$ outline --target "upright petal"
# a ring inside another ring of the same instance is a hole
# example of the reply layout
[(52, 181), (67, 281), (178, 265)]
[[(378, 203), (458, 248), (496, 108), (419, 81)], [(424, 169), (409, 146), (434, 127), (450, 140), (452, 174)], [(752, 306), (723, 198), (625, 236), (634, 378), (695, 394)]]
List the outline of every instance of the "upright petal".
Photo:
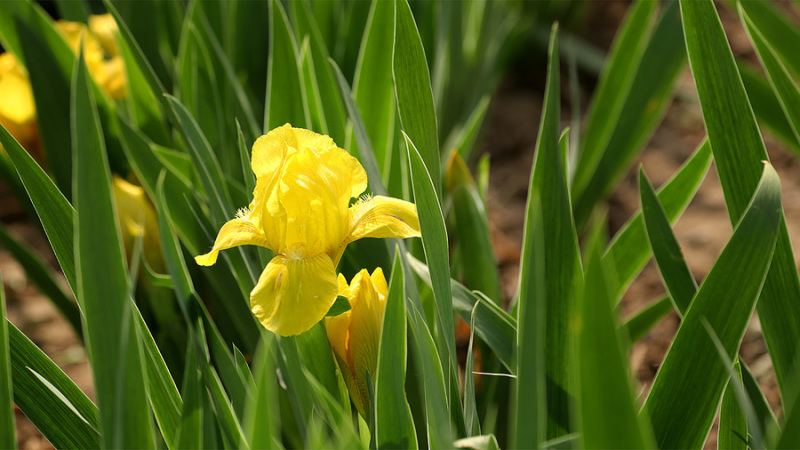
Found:
[(420, 236), (420, 230), (416, 207), (413, 203), (389, 197), (378, 196), (359, 201), (350, 208), (350, 224), (351, 230), (345, 244), (365, 237), (382, 238), (403, 238)]
[(337, 294), (337, 283), (335, 269), (329, 255), (322, 254), (305, 258), (290, 258), (280, 255), (273, 258), (262, 273), (256, 286), (251, 293), (251, 310), (265, 328), (283, 336), (297, 335), (309, 329), (323, 318), (335, 301)]
[(286, 231), (284, 248), (290, 248), (299, 245), (304, 245), (310, 254), (330, 253), (336, 249), (347, 234), (348, 220), (348, 208), (350, 197), (350, 187), (338, 172), (339, 168), (334, 166), (307, 148), (302, 148), (295, 154), (293, 159), (286, 164), (285, 172), (280, 182), (279, 202), (286, 214)]
[(279, 168), (289, 152), (295, 151), (298, 146), (297, 139), (292, 127), (288, 123), (272, 130), (257, 139), (252, 148), (251, 163), (252, 168), (257, 178), (274, 173)]
[(209, 253), (195, 257), (196, 263), (203, 266), (210, 266), (216, 263), (219, 251), (241, 245), (255, 245), (268, 247), (268, 243), (262, 231), (252, 223), (244, 218), (238, 217), (225, 223), (219, 232), (212, 249)]

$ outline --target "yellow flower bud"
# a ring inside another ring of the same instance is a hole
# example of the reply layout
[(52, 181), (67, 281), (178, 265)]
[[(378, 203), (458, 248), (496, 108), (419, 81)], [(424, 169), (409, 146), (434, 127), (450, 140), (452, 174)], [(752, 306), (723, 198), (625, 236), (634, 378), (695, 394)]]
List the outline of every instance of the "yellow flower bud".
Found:
[(126, 252), (129, 262), (137, 239), (142, 239), (143, 253), (146, 260), (151, 269), (157, 273), (166, 273), (163, 256), (156, 212), (146, 195), (145, 191), (141, 187), (128, 182), (114, 174), (112, 184), (118, 215), (118, 219)]
[(352, 309), (337, 316), (325, 318), (325, 322), (328, 339), (349, 390), (352, 401), (361, 415), (368, 419), (371, 412), (367, 379), (368, 372), (374, 387), (377, 368), (377, 361), (388, 288), (382, 269), (377, 267), (371, 276), (365, 268), (356, 274), (349, 285), (340, 273), (338, 279), (338, 294), (347, 297)]

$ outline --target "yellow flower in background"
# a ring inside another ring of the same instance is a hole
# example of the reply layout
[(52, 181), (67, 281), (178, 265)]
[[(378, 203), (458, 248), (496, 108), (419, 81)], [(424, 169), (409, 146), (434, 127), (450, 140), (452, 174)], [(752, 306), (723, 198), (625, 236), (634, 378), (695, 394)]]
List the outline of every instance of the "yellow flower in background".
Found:
[(116, 23), (110, 14), (89, 16), (88, 27), (80, 22), (57, 21), (54, 26), (63, 36), (72, 50), (77, 53), (82, 34), (84, 34), (83, 51), (88, 70), (98, 85), (113, 98), (117, 100), (127, 97), (127, 83), (124, 65), (116, 39), (118, 28)]
[(251, 294), (251, 310), (265, 328), (283, 336), (299, 335), (321, 320), (335, 301), (338, 289), (335, 269), (348, 243), (363, 238), (401, 238), (419, 236), (419, 225), (415, 205), (406, 201), (380, 196), (360, 199), (351, 206), (349, 202), (367, 189), (367, 175), (358, 160), (336, 145), (330, 137), (286, 124), (269, 132), (254, 142), (251, 163), (257, 182), (249, 208), (240, 210), (236, 217), (223, 225), (210, 252), (194, 258), (199, 265), (208, 266), (216, 262), (220, 250), (240, 245), (257, 245), (269, 248), (276, 254), (264, 270)]
[(143, 253), (146, 260), (151, 269), (157, 273), (166, 273), (163, 256), (156, 212), (149, 200), (143, 188), (114, 175), (112, 182), (112, 190), (115, 200), (122, 237), (129, 263), (137, 240), (142, 238)]
[(353, 402), (362, 416), (369, 417), (371, 410), (366, 374), (369, 373), (374, 386), (377, 368), (377, 361), (388, 288), (382, 269), (377, 267), (371, 276), (365, 268), (356, 274), (348, 285), (343, 275), (339, 274), (338, 283), (338, 293), (348, 298), (352, 309), (340, 315), (325, 319), (327, 336), (348, 388)]
[[(28, 73), (12, 53), (0, 53), (0, 125), (4, 126), (17, 141), (41, 163), (44, 155), (40, 144), (35, 103)], [(118, 29), (116, 23), (110, 14), (90, 16), (88, 30), (84, 39), (84, 55), (89, 71), (100, 87), (114, 99), (124, 98), (127, 94), (127, 85), (124, 64), (119, 52), (116, 36)], [(75, 22), (57, 21), (54, 26), (62, 35), (72, 50), (77, 52), (82, 33), (88, 29), (84, 24)]]
[(39, 143), (38, 130), (36, 122), (36, 110), (32, 90), (26, 70), (11, 53), (2, 53), (0, 57), (0, 125), (6, 128), (13, 137), (37, 159), (41, 159), (42, 154)]

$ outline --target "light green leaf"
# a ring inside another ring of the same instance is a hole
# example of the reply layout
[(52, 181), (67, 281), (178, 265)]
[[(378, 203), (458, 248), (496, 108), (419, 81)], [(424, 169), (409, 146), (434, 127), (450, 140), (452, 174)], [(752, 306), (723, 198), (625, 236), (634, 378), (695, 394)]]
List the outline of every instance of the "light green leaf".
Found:
[(646, 413), (637, 417), (637, 407), (629, 376), (630, 372), (623, 344), (617, 332), (611, 297), (613, 291), (604, 272), (609, 269), (601, 264), (599, 244), (591, 247), (586, 271), (581, 312), (579, 337), (580, 399), (581, 448), (655, 448)]
[(465, 422), (470, 436), (479, 436), (481, 433), (476, 401), (475, 382), (473, 371), (475, 366), (474, 353), (475, 343), (474, 339), (475, 335), (475, 322), (477, 307), (477, 303), (472, 312), (470, 324), (470, 337), (467, 349), (467, 356), (465, 364), (464, 385), (464, 402), (463, 406), (464, 410)]
[(437, 349), (430, 331), (424, 319), (413, 302), (407, 302), (411, 343), (411, 353), (415, 359), (414, 366), (422, 372), (420, 382), (423, 405), (425, 412), (425, 421), (429, 448), (446, 448), (453, 441), (454, 429), (449, 410), (451, 406), (460, 408), (460, 405), (449, 405), (446, 386), (442, 366), (442, 362), (438, 356)]
[[(720, 412), (718, 438), (718, 449), (745, 450), (748, 448), (748, 432), (747, 421), (736, 397), (733, 380), (731, 380), (725, 389), (720, 406)], [(735, 375), (739, 377), (738, 383), (742, 382), (739, 362), (737, 361), (733, 368)]]
[[(549, 51), (548, 76), (542, 117), (530, 182), (520, 266), (519, 303), (534, 302), (536, 297), (534, 284), (536, 279), (535, 258), (543, 256), (545, 279), (545, 335), (544, 340), (545, 356), (544, 365), (547, 371), (547, 409), (548, 415), (547, 438), (551, 439), (569, 432), (569, 405), (577, 384), (576, 374), (570, 370), (569, 363), (575, 352), (575, 342), (571, 340), (568, 325), (570, 316), (576, 312), (575, 289), (579, 285), (582, 275), (579, 249), (565, 173), (559, 145), (560, 92), (559, 67), (557, 48), (557, 30), (554, 26)], [(541, 208), (543, 233), (546, 238), (543, 246), (536, 246), (534, 236), (536, 222), (534, 218), (536, 208)], [(520, 442), (519, 445), (538, 445), (533, 443)], [(537, 201), (542, 202), (538, 207), (533, 204)]]
[(395, 30), (395, 8), (392, 1), (372, 0), (358, 56), (353, 82), (353, 96), (364, 121), (364, 125), (373, 146), (373, 153), (385, 181), (387, 178), (391, 153), (396, 150), (394, 144), (394, 132), (397, 110), (392, 75), (393, 65), (393, 54), (392, 50)]
[[(640, 152), (670, 105), (675, 83), (686, 61), (686, 54), (677, 2), (665, 3), (664, 11), (650, 36), (644, 39), (646, 44), (639, 62), (633, 62), (638, 66), (627, 90), (620, 89), (615, 92), (613, 81), (608, 78), (610, 95), (625, 97), (621, 104), (618, 115), (614, 120), (600, 119), (605, 122), (606, 143), (591, 141), (587, 126), (587, 134), (583, 140), (584, 149), (593, 149), (600, 143), (602, 153), (587, 178), (579, 180), (576, 172), (573, 196), (576, 221), (580, 226), (588, 218), (597, 202), (607, 196), (628, 169), (631, 163)], [(582, 170), (584, 159), (582, 154), (578, 163), (578, 170)], [(603, 114), (604, 106), (597, 106), (597, 114)], [(606, 101), (596, 97), (595, 102)]]
[[(617, 280), (616, 284), (618, 291), (614, 298), (621, 298), (621, 294), (633, 280), (638, 272), (644, 267), (650, 256), (650, 252), (641, 212), (629, 220), (627, 224), (623, 226), (613, 239), (603, 256), (603, 265), (613, 264), (614, 268), (613, 272), (617, 274)], [(676, 221), (695, 194), (710, 165), (712, 154), (709, 142), (705, 140), (672, 178), (665, 183), (658, 191), (658, 198), (671, 222)]]
[(147, 386), (147, 394), (157, 423), (166, 443), (169, 448), (176, 448), (178, 426), (183, 403), (174, 381), (155, 341), (135, 304), (131, 304), (132, 309), (142, 344)]
[(307, 104), (306, 95), (299, 66), (299, 52), (295, 37), (281, 2), (274, 0), (269, 0), (269, 28), (270, 32), (264, 126), (265, 131), (271, 130), (286, 123), (290, 123), (295, 127), (305, 128), (311, 124)]
[(187, 339), (188, 347), (186, 353), (186, 361), (181, 391), (184, 401), (180, 417), (180, 422), (175, 434), (177, 443), (176, 448), (203, 448), (203, 425), (204, 407), (202, 398), (205, 394), (201, 381), (201, 377), (195, 333), (191, 328)]
[(418, 146), (422, 161), (428, 169), (435, 195), (441, 199), (441, 175), (439, 145), (436, 115), (427, 62), (419, 32), (407, 0), (395, 0), (395, 29), (393, 63), (393, 75), (397, 103), (402, 129), (409, 140)]
[[(489, 298), (478, 291), (471, 292), (465, 287), (456, 281), (451, 279), (451, 289), (453, 296), (453, 306), (456, 312), (465, 320), (471, 320), (472, 312), (475, 308), (476, 324), (475, 332), (488, 345), (503, 364), (512, 373), (516, 373), (517, 368), (512, 359), (512, 349), (516, 342), (517, 330), (517, 321)], [(410, 267), (427, 285), (431, 286), (430, 273), (426, 265), (409, 254), (406, 255)]]
[[(408, 135), (404, 134), (408, 155), (415, 201), (419, 217), (423, 249), (432, 274), (432, 286), (436, 303), (437, 326), (439, 342), (438, 350), (447, 374), (454, 373), (456, 364), (452, 298), (450, 286), (450, 275), (449, 258), (447, 246), (448, 240), (443, 214), (438, 199), (434, 182), (420, 154)], [(449, 375), (445, 377), (446, 384), (449, 388)]]
[(407, 321), (405, 286), (403, 269), (399, 249), (395, 255), (386, 303), (378, 355), (375, 406), (376, 417), (375, 430), (376, 448), (418, 448), (418, 443), (413, 420), (406, 396), (405, 389), (407, 350)]
[[(708, 134), (731, 221), (738, 222), (752, 195), (761, 175), (761, 164), (768, 156), (717, 13), (711, 1), (696, 1), (680, 0), (689, 59), (696, 83)], [(800, 297), (800, 282), (785, 221), (781, 215), (778, 238), (774, 256), (760, 300), (757, 304), (759, 317), (781, 392), (785, 394), (785, 386), (800, 345), (800, 303), (794, 300)]]
[(276, 388), (274, 356), (276, 342), (264, 332), (258, 346), (253, 361), (253, 372), (256, 384), (256, 388), (252, 395), (246, 400), (245, 415), (243, 421), (243, 426), (251, 448), (278, 448), (280, 415), (278, 409), (278, 394)]
[(586, 188), (597, 167), (616, 126), (639, 66), (643, 58), (643, 53), (648, 43), (649, 28), (655, 14), (657, 3), (649, 1), (637, 1), (631, 7), (615, 39), (602, 72), (587, 114), (586, 126), (573, 181), (574, 191), (577, 199)]
[(639, 184), (642, 214), (649, 242), (661, 276), (677, 311), (682, 316), (689, 307), (691, 301), (697, 289), (696, 283), (684, 259), (679, 245), (673, 233), (667, 216), (656, 195), (655, 191), (644, 173), (643, 169), (639, 170)]
[(669, 297), (662, 297), (641, 310), (627, 320), (620, 328), (621, 335), (629, 337), (630, 341), (634, 342), (638, 341), (646, 335), (652, 327), (675, 308)]
[(721, 360), (710, 356), (716, 353), (715, 346), (705, 327), (705, 323), (716, 333), (728, 357), (734, 359), (764, 282), (772, 257), (782, 216), (779, 179), (772, 166), (766, 165), (763, 170), (764, 174), (750, 204), (737, 225), (731, 238), (697, 292), (686, 313), (673, 342), (657, 374), (642, 411), (650, 416), (657, 442), (661, 448), (696, 448), (702, 445), (711, 426), (724, 388), (728, 380), (728, 372)]

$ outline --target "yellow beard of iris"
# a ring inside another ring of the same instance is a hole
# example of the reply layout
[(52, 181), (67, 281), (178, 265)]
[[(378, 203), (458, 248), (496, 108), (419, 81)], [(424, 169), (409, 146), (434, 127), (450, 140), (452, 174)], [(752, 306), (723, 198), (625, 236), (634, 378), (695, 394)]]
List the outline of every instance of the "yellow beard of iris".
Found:
[(415, 205), (402, 200), (380, 196), (362, 199), (350, 206), (351, 199), (356, 198), (367, 189), (367, 176), (359, 161), (335, 145), (331, 138), (285, 124), (259, 138), (253, 146), (251, 164), (257, 180), (251, 204), (222, 227), (210, 252), (194, 258), (199, 265), (207, 266), (215, 263), (220, 250), (240, 245), (258, 245), (271, 249), (276, 255), (263, 271), (250, 297), (252, 311), (265, 328), (284, 336), (300, 334), (321, 320), (335, 301), (337, 294), (336, 268), (347, 244), (363, 237), (400, 238), (419, 236), (419, 225)]

